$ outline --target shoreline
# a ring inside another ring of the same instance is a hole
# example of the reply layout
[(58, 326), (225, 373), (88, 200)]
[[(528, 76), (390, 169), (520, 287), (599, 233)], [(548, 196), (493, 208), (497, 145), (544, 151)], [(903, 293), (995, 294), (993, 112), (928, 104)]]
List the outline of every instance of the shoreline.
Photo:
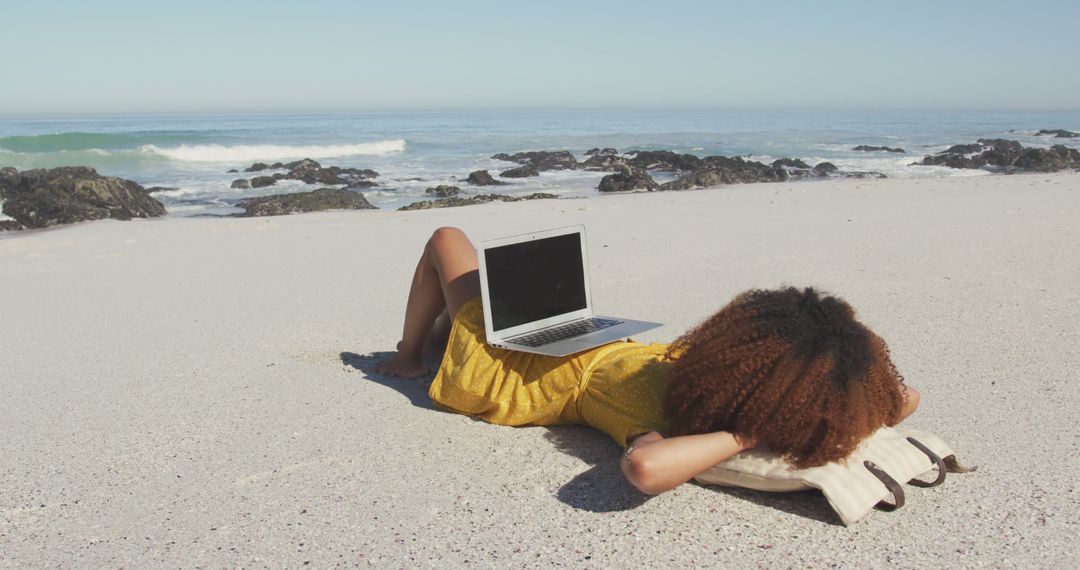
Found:
[[(1080, 170), (1066, 170), (1056, 172), (996, 172), (984, 170), (974, 171), (970, 174), (945, 177), (881, 178), (814, 178), (810, 177), (786, 180), (781, 182), (762, 182), (726, 184), (701, 188), (691, 188), (683, 190), (650, 190), (638, 189), (614, 192), (605, 192), (594, 189), (592, 194), (567, 196), (531, 194), (527, 195), (508, 195), (511, 199), (505, 201), (512, 202), (538, 200), (555, 200), (559, 201), (588, 200), (607, 197), (698, 192), (720, 192), (738, 187), (759, 188), (763, 187), (811, 184), (869, 184), (897, 182), (910, 182), (916, 184), (967, 180), (990, 177), (1071, 176), (1080, 175)], [(153, 218), (137, 218), (123, 221), (128, 222), (188, 219), (221, 220), (252, 218), (268, 218), (338, 212), (356, 212), (348, 209), (329, 209), (267, 216), (245, 216), (241, 214), (210, 214), (180, 215), (168, 212), (161, 216)], [(41, 228), (27, 228), (15, 230), (0, 231), (0, 239), (29, 235), (55, 230), (71, 228), (96, 222), (119, 220), (100, 219), (82, 221)], [(426, 208), (410, 208), (406, 206), (395, 208), (385, 208), (371, 207), (371, 211), (391, 212), (448, 209), (479, 206), (490, 202), (477, 202), (458, 205), (437, 206)], [(471, 191), (460, 195), (467, 198), (478, 197), (491, 192), (488, 186), (469, 187)], [(267, 194), (265, 197), (288, 196), (296, 193)], [(443, 202), (446, 198), (427, 199), (426, 202)]]
[[(10, 334), (0, 355), (0, 456), (0, 560), (18, 566), (400, 565), (528, 566), (556, 561), (572, 566), (724, 564), (731, 566), (1004, 566), (1073, 567), (1080, 562), (1072, 537), (1080, 512), (1071, 473), (1051, 466), (1077, 461), (1075, 414), (1078, 380), (1072, 370), (1079, 340), (1080, 176), (1072, 172), (1031, 176), (823, 181), (817, 184), (768, 183), (407, 212), (341, 211), (257, 218), (102, 221), (0, 240), (0, 314)], [(909, 425), (942, 436), (977, 473), (952, 476), (933, 490), (905, 486), (908, 504), (897, 512), (874, 512), (851, 528), (841, 526), (819, 494), (766, 494), (688, 485), (648, 500), (621, 481), (617, 447), (604, 435), (582, 427), (506, 428), (434, 410), (420, 383), (378, 377), (370, 366), (394, 348), (416, 259), (431, 230), (446, 225), (463, 227), (474, 241), (578, 223), (586, 224), (592, 289), (600, 310), (666, 323), (636, 340), (668, 342), (747, 288), (812, 285), (846, 298), (866, 324), (886, 340), (901, 374), (924, 395)]]
[[(595, 148), (650, 152), (663, 151), (700, 156), (740, 157), (766, 164), (785, 159), (805, 161), (809, 165), (832, 164), (844, 171), (879, 172), (888, 176), (926, 178), (961, 174), (945, 165), (910, 165), (956, 144), (974, 143), (978, 138), (1015, 140), (1027, 147), (1044, 149), (1059, 144), (1075, 146), (1079, 139), (1037, 134), (1042, 130), (1060, 127), (1074, 133), (1080, 130), (1079, 115), (1002, 112), (951, 113), (948, 117), (919, 112), (842, 113), (832, 119), (814, 112), (747, 113), (700, 110), (672, 115), (664, 112), (549, 113), (542, 116), (526, 113), (458, 114), (403, 114), (362, 117), (237, 117), (232, 121), (208, 118), (59, 120), (42, 123), (0, 122), (0, 163), (25, 170), (78, 164), (164, 190), (156, 195), (176, 216), (202, 212), (224, 214), (242, 211), (233, 205), (243, 199), (272, 194), (313, 190), (318, 187), (288, 178), (269, 188), (232, 188), (232, 183), (252, 175), (227, 170), (243, 170), (254, 161), (291, 161), (308, 157), (335, 167), (377, 171), (376, 186), (361, 192), (375, 207), (394, 208), (427, 198), (425, 189), (442, 184), (459, 185), (472, 172), (487, 170), (494, 176), (522, 165), (492, 158), (501, 154), (543, 149), (568, 151), (584, 162), (590, 157), (584, 153)], [(510, 194), (549, 193), (573, 195), (592, 194), (603, 175), (579, 170), (550, 171), (543, 168), (539, 177), (512, 178), (500, 192)], [(677, 173), (656, 177), (658, 185), (673, 180)]]

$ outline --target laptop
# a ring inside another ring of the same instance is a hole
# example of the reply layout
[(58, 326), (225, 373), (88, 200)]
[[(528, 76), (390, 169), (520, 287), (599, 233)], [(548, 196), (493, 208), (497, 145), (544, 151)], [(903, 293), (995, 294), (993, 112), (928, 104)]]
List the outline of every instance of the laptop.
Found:
[(487, 344), (501, 348), (554, 356), (563, 356), (586, 350), (661, 326), (660, 323), (594, 315), (588, 279), (584, 226), (574, 226), (481, 242), (477, 250)]

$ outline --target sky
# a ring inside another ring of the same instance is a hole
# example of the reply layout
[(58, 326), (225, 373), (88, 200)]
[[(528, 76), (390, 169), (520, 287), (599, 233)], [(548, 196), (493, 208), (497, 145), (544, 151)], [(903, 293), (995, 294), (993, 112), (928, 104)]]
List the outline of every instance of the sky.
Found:
[(945, 109), (1080, 110), (1079, 1), (851, 1), (785, 2), (552, 0), (539, 2), (309, 0), (305, 2), (102, 0), (93, 2), (0, 0), (0, 115), (112, 113), (303, 112), (407, 110), (710, 108), (749, 109)]

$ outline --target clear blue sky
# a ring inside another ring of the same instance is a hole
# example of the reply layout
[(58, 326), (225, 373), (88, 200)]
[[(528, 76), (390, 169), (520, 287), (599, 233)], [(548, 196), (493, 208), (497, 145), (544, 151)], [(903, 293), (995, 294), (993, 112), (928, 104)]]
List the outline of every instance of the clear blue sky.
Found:
[(1079, 1), (1009, 2), (992, 0), (763, 2), (691, 1), (398, 1), (314, 0), (289, 4), (245, 1), (11, 1), (0, 8), (0, 114), (76, 113), (353, 111), (402, 109), (611, 108), (867, 108), (1080, 109)]

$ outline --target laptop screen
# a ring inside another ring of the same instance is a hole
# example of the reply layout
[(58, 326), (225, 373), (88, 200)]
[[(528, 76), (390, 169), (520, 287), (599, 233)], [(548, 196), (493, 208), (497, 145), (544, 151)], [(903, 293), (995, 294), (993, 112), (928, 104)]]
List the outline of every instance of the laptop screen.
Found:
[(484, 249), (491, 315), (492, 330), (500, 330), (586, 308), (586, 294), (580, 232)]

